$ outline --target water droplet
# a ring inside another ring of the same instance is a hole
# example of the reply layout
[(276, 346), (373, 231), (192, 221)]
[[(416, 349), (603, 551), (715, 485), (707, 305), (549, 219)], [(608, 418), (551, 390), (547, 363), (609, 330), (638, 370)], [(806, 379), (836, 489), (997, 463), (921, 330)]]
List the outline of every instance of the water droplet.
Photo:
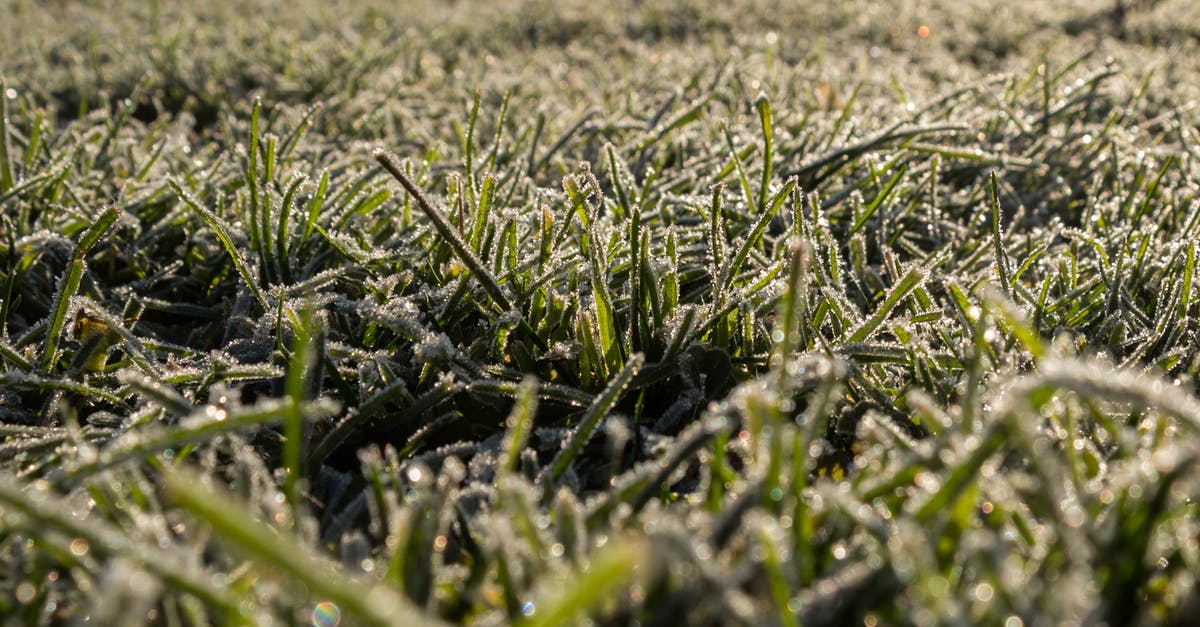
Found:
[(526, 601), (521, 607), (521, 611), (524, 616), (531, 616), (535, 613), (536, 609), (534, 603), (530, 601)]
[(36, 594), (36, 588), (29, 582), (23, 582), (17, 586), (15, 596), (18, 602), (26, 604), (30, 603), (34, 598)]
[(336, 627), (340, 622), (340, 610), (337, 605), (331, 602), (325, 601), (317, 604), (312, 611), (312, 623), (313, 627)]
[(833, 547), (832, 552), (833, 557), (837, 560), (845, 559), (847, 555), (847, 551), (844, 545), (838, 543)]
[(69, 550), (72, 555), (76, 557), (84, 557), (89, 551), (90, 547), (88, 542), (82, 538), (74, 538), (69, 545)]

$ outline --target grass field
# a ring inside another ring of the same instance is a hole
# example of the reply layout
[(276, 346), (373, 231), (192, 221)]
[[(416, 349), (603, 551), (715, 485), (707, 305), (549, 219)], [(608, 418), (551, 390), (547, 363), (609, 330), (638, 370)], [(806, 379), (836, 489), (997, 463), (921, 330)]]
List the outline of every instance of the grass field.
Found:
[(1189, 0), (921, 1), (820, 3), (633, 0), (162, 2), (0, 0), (0, 615), (6, 624), (619, 625), (1185, 625), (1200, 622), (1200, 339), (1200, 154), (1200, 5)]

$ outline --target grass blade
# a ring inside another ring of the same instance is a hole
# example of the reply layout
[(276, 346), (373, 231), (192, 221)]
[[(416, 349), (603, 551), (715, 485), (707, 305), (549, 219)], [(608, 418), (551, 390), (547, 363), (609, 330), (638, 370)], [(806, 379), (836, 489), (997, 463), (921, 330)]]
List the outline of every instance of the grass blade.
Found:
[(11, 477), (0, 472), (0, 504), (29, 518), (36, 533), (54, 532), (83, 540), (91, 551), (129, 559), (159, 578), (171, 588), (193, 595), (213, 608), (220, 610), (228, 621), (239, 622), (250, 620), (239, 611), (240, 599), (229, 589), (214, 584), (212, 575), (197, 569), (193, 560), (170, 549), (147, 548), (154, 545), (131, 537), (128, 531), (116, 529), (108, 522), (95, 515), (80, 519), (77, 510), (46, 492), (46, 486), (22, 487)]
[(315, 598), (330, 601), (361, 624), (383, 627), (399, 624), (420, 625), (438, 625), (442, 622), (425, 614), (392, 590), (377, 583), (357, 580), (323, 559), (295, 549), (302, 541), (256, 520), (254, 515), (229, 497), (205, 487), (196, 479), (176, 471), (167, 473), (164, 478), (169, 493), (175, 502), (212, 528), (217, 537), (249, 556), (269, 572), (282, 575), (306, 587)]
[[(178, 425), (170, 428), (150, 428), (126, 432), (92, 459), (65, 467), (56, 479), (60, 483), (72, 483), (101, 471), (129, 461), (149, 458), (185, 445), (207, 441), (220, 434), (285, 421), (292, 401), (269, 400), (242, 410), (230, 411), (211, 404), (180, 420)], [(300, 409), (302, 415), (310, 419), (329, 417), (337, 412), (338, 406), (330, 400), (303, 405)]]
[(1006, 296), (1012, 299), (1012, 284), (1009, 267), (1010, 263), (1003, 244), (1002, 220), (996, 171), (991, 171), (990, 176), (990, 202), (993, 250), (995, 257), (996, 266), (1002, 288)]
[(849, 234), (853, 235), (857, 233), (875, 213), (882, 204), (892, 193), (908, 169), (908, 165), (903, 165), (899, 169), (891, 178), (886, 181), (882, 189), (863, 211), (851, 228)]
[(173, 193), (198, 215), (215, 233), (231, 259), (239, 275), (256, 300), (265, 311), (270, 311), (272, 308), (258, 284), (256, 277), (252, 274), (249, 266), (243, 257), (239, 248), (235, 243), (229, 227), (222, 219), (210, 210), (202, 206), (176, 182), (173, 178), (169, 183)]
[(0, 194), (7, 192), (14, 186), (14, 180), (12, 164), (10, 156), (9, 138), (8, 101), (7, 88), (4, 81), (0, 79)]
[(723, 273), (724, 277), (724, 289), (728, 289), (732, 285), (734, 278), (740, 271), (752, 248), (756, 245), (770, 221), (776, 214), (797, 184), (797, 180), (793, 177), (777, 192), (748, 233), (744, 235), (740, 246)]
[(78, 290), (85, 270), (85, 259), (89, 252), (108, 231), (120, 214), (119, 209), (115, 207), (108, 207), (96, 220), (79, 239), (73, 251), (67, 273), (60, 282), (47, 334), (46, 344), (42, 354), (41, 367), (44, 372), (51, 372), (57, 357), (58, 343), (63, 333), (72, 298)]
[(500, 468), (509, 472), (517, 470), (521, 452), (532, 428), (537, 407), (537, 399), (538, 383), (536, 378), (527, 376), (521, 383), (516, 392), (516, 399), (510, 415), (506, 421), (507, 429), (501, 449), (501, 457)]
[(655, 575), (654, 551), (652, 545), (631, 537), (618, 539), (594, 556), (583, 571), (538, 596), (528, 608), (528, 617), (515, 623), (524, 627), (550, 627), (572, 623), (584, 613), (613, 597), (619, 590), (627, 588), (635, 583), (648, 581)]
[(620, 372), (612, 380), (607, 387), (584, 413), (579, 425), (572, 434), (568, 442), (552, 461), (543, 480), (547, 486), (553, 486), (567, 469), (574, 458), (581, 451), (596, 429), (623, 392), (626, 386), (644, 363), (644, 356), (639, 353), (631, 357)]
[[(397, 180), (412, 197), (416, 199), (418, 206), (434, 225), (437, 231), (442, 237), (498, 306), (505, 311), (514, 311), (512, 304), (497, 281), (460, 237), (446, 219), (426, 198), (423, 193), (403, 172), (387, 152), (379, 150), (374, 153), (375, 158), (393, 178)], [(520, 323), (528, 338), (544, 350), (549, 348), (530, 326), (523, 316)]]
[(900, 278), (888, 293), (873, 315), (862, 323), (851, 332), (847, 342), (852, 343), (863, 342), (886, 320), (897, 305), (925, 280), (927, 274), (923, 268), (913, 266)]

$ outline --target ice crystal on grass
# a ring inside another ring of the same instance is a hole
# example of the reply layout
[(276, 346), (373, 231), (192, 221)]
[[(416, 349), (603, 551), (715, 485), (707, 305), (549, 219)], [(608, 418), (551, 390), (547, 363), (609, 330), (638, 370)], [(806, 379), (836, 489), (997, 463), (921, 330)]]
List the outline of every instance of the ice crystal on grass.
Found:
[(458, 351), (452, 341), (443, 333), (435, 333), (431, 332), (420, 338), (413, 348), (413, 354), (414, 364), (422, 366), (427, 365), (438, 366), (447, 363), (454, 358)]

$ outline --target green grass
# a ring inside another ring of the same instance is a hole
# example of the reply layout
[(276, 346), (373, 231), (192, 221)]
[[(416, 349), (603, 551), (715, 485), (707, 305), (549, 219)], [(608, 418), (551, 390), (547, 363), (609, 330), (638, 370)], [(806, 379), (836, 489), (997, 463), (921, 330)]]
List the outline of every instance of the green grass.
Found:
[(1044, 6), (1036, 2), (759, 3), (649, 2), (345, 3), (125, 3), (0, 1), (0, 558), (0, 614), (22, 624), (569, 624), (1191, 624), (1200, 614), (1200, 437), (1196, 159), (1200, 13), (1184, 0)]

